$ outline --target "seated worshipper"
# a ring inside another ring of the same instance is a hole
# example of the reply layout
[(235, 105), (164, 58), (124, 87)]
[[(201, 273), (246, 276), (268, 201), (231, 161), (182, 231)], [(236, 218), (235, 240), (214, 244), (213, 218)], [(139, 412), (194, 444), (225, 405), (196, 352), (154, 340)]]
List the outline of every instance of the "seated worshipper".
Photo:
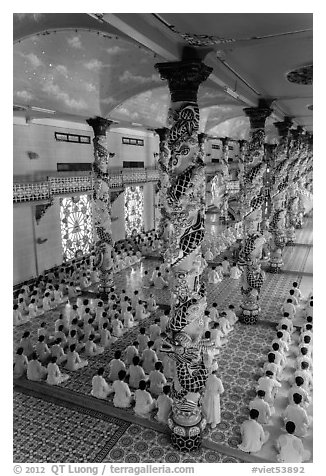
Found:
[(91, 283), (87, 277), (87, 275), (86, 273), (82, 273), (82, 277), (81, 277), (79, 285), (81, 290), (81, 291), (85, 291), (89, 287)]
[(31, 357), (34, 351), (34, 347), (33, 345), (31, 336), (29, 331), (25, 331), (23, 334), (19, 344), (24, 349), (24, 353), (28, 359)]
[(32, 298), (28, 307), (29, 319), (37, 317), (42, 314), (42, 311), (38, 310), (36, 300), (33, 298)]
[(42, 303), (43, 312), (46, 312), (52, 309), (51, 304), (51, 299), (50, 292), (48, 291), (46, 291), (43, 298)]
[(149, 277), (148, 270), (146, 270), (145, 269), (144, 274), (142, 278), (142, 287), (146, 289), (148, 289), (150, 287), (151, 283)]
[(223, 333), (225, 336), (229, 334), (233, 329), (226, 317), (226, 312), (221, 312), (220, 315), (219, 320), (220, 328)]
[(94, 334), (91, 334), (88, 339), (85, 346), (85, 353), (87, 357), (92, 357), (97, 356), (103, 353), (104, 351), (104, 347), (97, 345), (94, 341)]
[(18, 302), (18, 308), (21, 312), (23, 314), (27, 312), (28, 312), (28, 308), (27, 307), (24, 299), (23, 298), (19, 298), (17, 302)]
[(287, 300), (289, 297), (292, 301), (292, 303), (295, 307), (295, 309), (298, 305), (298, 301), (294, 294), (294, 290), (292, 288), (289, 292), (289, 293), (286, 297), (283, 303), (283, 305), (285, 305), (287, 304)]
[(138, 341), (134, 341), (133, 344), (128, 346), (125, 350), (124, 361), (126, 365), (127, 366), (131, 365), (134, 357), (139, 355), (139, 350), (138, 352), (139, 345)]
[(306, 320), (307, 324), (304, 324), (301, 329), (301, 331), (305, 331), (306, 330), (306, 326), (308, 325), (312, 325), (313, 318), (311, 317), (313, 316), (307, 316)]
[(156, 406), (156, 400), (154, 400), (150, 394), (146, 389), (147, 383), (142, 379), (139, 383), (139, 388), (135, 392), (135, 406), (134, 410), (136, 415), (144, 417), (149, 417), (151, 412)]
[(104, 322), (102, 327), (100, 331), (100, 344), (104, 349), (108, 349), (117, 339), (117, 338), (111, 336), (111, 334), (109, 330), (108, 329), (108, 323), (106, 322)]
[(299, 437), (303, 437), (306, 435), (308, 428), (311, 423), (311, 418), (309, 418), (306, 411), (301, 404), (302, 402), (302, 395), (294, 392), (293, 397), (293, 403), (288, 405), (283, 413), (284, 422), (291, 421), (295, 422), (295, 430), (294, 434)]
[(155, 281), (158, 275), (160, 269), (158, 265), (153, 272), (150, 280), (151, 285), (154, 285), (154, 281)]
[(137, 340), (139, 344), (139, 348), (138, 351), (139, 351), (139, 355), (142, 355), (143, 351), (147, 348), (147, 345), (150, 339), (149, 338), (147, 334), (146, 336), (146, 330), (143, 326), (141, 329), (140, 327), (140, 332), (137, 337)]
[(287, 434), (283, 434), (278, 437), (275, 444), (277, 452), (277, 461), (284, 463), (301, 463), (309, 460), (311, 455), (309, 451), (304, 449), (303, 445), (302, 440), (294, 435), (296, 427), (294, 422), (288, 421), (285, 426)]
[(283, 335), (281, 339), (285, 342), (288, 347), (291, 343), (291, 336), (288, 330), (288, 326), (284, 324), (282, 324), (281, 329), (281, 331)]
[(304, 343), (304, 338), (305, 336), (309, 336), (311, 339), (311, 344), (313, 341), (313, 335), (312, 328), (313, 330), (312, 324), (305, 324), (304, 329), (301, 329), (301, 330), (298, 343), (300, 343), (298, 344)]
[(132, 296), (131, 301), (131, 307), (135, 309), (137, 304), (139, 300), (144, 300), (142, 294), (140, 294), (138, 290), (135, 290)]
[(147, 349), (144, 350), (142, 354), (142, 366), (145, 372), (145, 373), (150, 374), (151, 371), (155, 369), (155, 364), (158, 360), (156, 353), (152, 348), (154, 344), (154, 343), (151, 339), (147, 344)]
[(157, 396), (161, 394), (163, 390), (163, 386), (167, 384), (166, 378), (165, 377), (162, 371), (163, 370), (163, 366), (161, 361), (157, 361), (155, 364), (155, 370), (152, 370), (149, 375), (149, 379), (150, 385), (149, 389), (152, 395)]
[(110, 361), (108, 366), (109, 370), (109, 374), (108, 379), (112, 381), (114, 381), (118, 379), (118, 374), (120, 370), (126, 370), (125, 364), (124, 363), (121, 359), (121, 351), (117, 350), (114, 355), (114, 359)]
[(228, 257), (224, 257), (222, 262), (221, 265), (222, 263), (223, 272), (223, 276), (226, 276), (230, 274), (230, 264), (227, 258)]
[(68, 380), (69, 379), (69, 375), (61, 372), (57, 364), (57, 358), (54, 356), (52, 356), (50, 361), (47, 366), (47, 377), (46, 382), (50, 385), (58, 385)]
[(204, 312), (203, 321), (203, 332), (205, 332), (209, 330), (211, 319), (210, 315), (210, 311), (206, 309)]
[(55, 322), (54, 324), (54, 328), (55, 332), (57, 332), (59, 327), (59, 326), (64, 325), (63, 315), (61, 312), (58, 318)]
[(168, 282), (164, 280), (160, 272), (159, 273), (158, 271), (157, 276), (154, 281), (154, 287), (157, 289), (162, 289), (166, 287), (168, 287)]
[(161, 329), (159, 325), (160, 320), (159, 318), (155, 318), (154, 324), (151, 324), (149, 328), (149, 332), (150, 340), (155, 341), (157, 337), (161, 334)]
[(127, 329), (129, 329), (133, 327), (133, 326), (137, 324), (134, 322), (134, 318), (132, 312), (132, 308), (130, 305), (125, 312), (123, 316), (124, 322), (124, 327)]
[(140, 360), (139, 356), (135, 356), (133, 359), (132, 363), (129, 367), (127, 373), (128, 376), (129, 374), (129, 386), (133, 388), (138, 388), (139, 386), (139, 382), (142, 380), (146, 380), (147, 378), (146, 379), (145, 373), (143, 369), (140, 365)]
[(33, 381), (40, 381), (44, 380), (47, 374), (47, 371), (41, 364), (37, 359), (37, 356), (36, 352), (33, 352), (31, 359), (28, 363), (27, 368), (27, 379)]
[(281, 388), (281, 384), (274, 378), (274, 375), (272, 371), (267, 370), (265, 373), (265, 376), (260, 377), (257, 385), (256, 390), (264, 390), (265, 392), (265, 399), (268, 403), (273, 404), (275, 396), (276, 396), (277, 388)]
[(250, 409), (250, 419), (245, 421), (241, 424), (240, 429), (242, 441), (238, 446), (239, 449), (245, 452), (250, 453), (254, 453), (260, 451), (262, 447), (267, 441), (269, 437), (269, 432), (263, 430), (262, 426), (257, 421), (259, 415), (259, 411), (255, 409)]
[(283, 318), (280, 321), (276, 328), (277, 330), (281, 330), (282, 326), (282, 325), (286, 325), (289, 333), (292, 334), (294, 331), (293, 323), (289, 316), (290, 316), (288, 312), (284, 312), (283, 314)]
[(301, 368), (300, 370), (296, 370), (294, 374), (290, 379), (289, 383), (292, 384), (294, 383), (296, 377), (300, 376), (304, 379), (303, 388), (310, 394), (312, 390), (313, 384), (312, 378), (311, 374), (309, 370), (309, 366), (308, 362), (304, 361), (302, 362), (301, 363)]
[(238, 267), (236, 263), (233, 263), (233, 264), (230, 270), (230, 278), (236, 280), (240, 278), (242, 273), (240, 269)]
[(171, 389), (169, 385), (165, 385), (163, 388), (163, 392), (158, 396), (156, 404), (157, 404), (158, 411), (154, 418), (158, 421), (162, 423), (167, 424), (168, 417), (171, 411), (173, 402), (172, 398), (169, 396), (171, 392)]
[(202, 350), (203, 358), (205, 366), (209, 371), (215, 370), (217, 369), (217, 365), (215, 361), (216, 350), (215, 347), (215, 342), (212, 340), (210, 331), (206, 331), (204, 334), (204, 338), (202, 338), (199, 344), (201, 346)]
[(161, 328), (161, 332), (164, 333), (165, 333), (168, 325), (169, 319), (169, 310), (165, 310), (163, 314), (160, 316), (159, 327)]
[(51, 356), (55, 356), (57, 359), (57, 363), (60, 364), (61, 364), (67, 361), (67, 356), (64, 352), (62, 345), (62, 340), (59, 336), (55, 341), (54, 345), (52, 345), (51, 350)]
[(112, 324), (112, 332), (113, 336), (118, 338), (122, 336), (123, 334), (123, 324), (120, 319), (119, 320), (117, 313), (114, 318), (113, 318), (111, 322)]
[(79, 295), (79, 293), (76, 288), (76, 287), (73, 282), (70, 282), (68, 286), (67, 287), (68, 295), (68, 299), (71, 300), (75, 298)]
[(147, 308), (149, 312), (153, 312), (157, 310), (155, 309), (158, 309), (154, 295), (151, 293), (147, 301)]
[(167, 334), (165, 333), (161, 333), (155, 340), (154, 342), (153, 349), (156, 353), (159, 360), (162, 361), (163, 356), (161, 351), (163, 343), (167, 336)]
[(16, 326), (23, 324), (27, 321), (22, 315), (21, 311), (19, 309), (17, 304), (16, 303), (13, 307), (13, 324)]
[(312, 374), (313, 369), (313, 365), (311, 355), (310, 357), (308, 353), (309, 351), (307, 347), (301, 347), (300, 352), (301, 350), (301, 355), (299, 355), (296, 359), (295, 366), (296, 364), (296, 369), (301, 369), (301, 363), (305, 361), (306, 363), (307, 361), (309, 365), (308, 369), (309, 368)]
[(226, 314), (226, 318), (229, 322), (230, 326), (234, 326), (234, 325), (238, 320), (238, 318), (234, 310), (235, 308), (233, 304), (230, 304), (228, 309), (224, 311)]
[(94, 334), (94, 339), (97, 338), (98, 340), (99, 336), (95, 331), (94, 326), (93, 326), (95, 318), (94, 317), (90, 317), (88, 320), (87, 324), (84, 324), (83, 330), (84, 332), (84, 342), (86, 343), (89, 339), (90, 335)]
[(287, 302), (283, 304), (281, 308), (281, 312), (285, 313), (286, 312), (288, 313), (290, 318), (292, 318), (294, 317), (296, 313), (296, 309), (292, 299), (290, 298), (289, 298), (285, 301)]
[(219, 322), (214, 322), (213, 325), (213, 327), (210, 332), (211, 332), (211, 338), (214, 343), (214, 347), (217, 349), (218, 349), (227, 342), (227, 339), (223, 338), (224, 336), (223, 332), (221, 331)]
[(276, 357), (274, 352), (270, 352), (267, 357), (268, 361), (264, 363), (262, 370), (262, 375), (266, 375), (266, 371), (269, 370), (273, 372), (273, 374), (277, 380), (280, 380), (281, 378), (282, 371), (282, 367), (278, 364), (275, 363), (275, 359)]
[(38, 356), (39, 361), (43, 364), (47, 364), (51, 356), (51, 353), (45, 341), (45, 337), (44, 335), (40, 335), (38, 339), (38, 341), (35, 347), (35, 350)]
[(59, 336), (61, 339), (61, 344), (63, 348), (67, 347), (67, 339), (66, 335), (64, 331), (64, 327), (62, 324), (58, 326), (58, 330), (56, 331), (54, 335), (54, 339), (57, 339)]
[(68, 349), (73, 343), (74, 345), (75, 343), (77, 352), (80, 352), (84, 350), (85, 346), (86, 345), (82, 342), (80, 342), (79, 343), (77, 330), (73, 328), (74, 329), (71, 329), (67, 342)]
[(213, 302), (211, 307), (208, 309), (211, 321), (218, 322), (219, 317), (219, 313), (217, 307), (217, 303), (215, 302)]
[(96, 398), (101, 399), (106, 399), (109, 394), (112, 393), (112, 387), (108, 384), (103, 376), (104, 374), (104, 368), (100, 367), (97, 372), (97, 373), (92, 379), (92, 386), (91, 395)]
[(88, 365), (88, 361), (80, 358), (79, 354), (76, 350), (76, 346), (75, 344), (71, 344), (69, 348), (69, 350), (67, 354), (67, 358), (66, 369), (72, 371), (76, 371)]
[(311, 400), (309, 396), (307, 391), (303, 388), (304, 380), (301, 376), (297, 376), (294, 383), (289, 390), (288, 395), (288, 404), (290, 404), (294, 403), (293, 396), (296, 393), (301, 395), (302, 397), (302, 406), (306, 407), (310, 404)]
[(309, 316), (313, 317), (313, 301), (310, 301), (309, 304), (307, 304), (306, 308), (305, 306), (304, 312), (303, 314), (306, 319)]
[(141, 321), (149, 317), (151, 313), (147, 312), (147, 306), (143, 301), (139, 301), (137, 305), (136, 306), (136, 311), (135, 318), (137, 321)]
[(293, 282), (292, 287), (293, 285), (294, 294), (297, 300), (300, 301), (301, 301), (302, 297), (302, 294), (298, 286), (298, 283), (297, 282)]
[(57, 285), (54, 285), (54, 302), (55, 306), (57, 306), (59, 305), (65, 300), (63, 296), (62, 292), (59, 287), (59, 284), (55, 284)]
[(221, 422), (220, 401), (220, 395), (224, 393), (224, 388), (221, 379), (217, 377), (217, 371), (213, 370), (206, 381), (202, 407), (207, 420), (207, 423), (211, 424), (211, 428), (214, 429)]
[(28, 360), (26, 356), (23, 352), (25, 352), (24, 351), (23, 347), (19, 347), (16, 352), (15, 359), (14, 358), (13, 374), (14, 378), (18, 378), (26, 374), (28, 364)]
[(133, 396), (131, 392), (127, 383), (125, 382), (126, 372), (125, 370), (120, 370), (118, 373), (118, 379), (114, 381), (112, 385), (112, 389), (114, 393), (113, 403), (115, 407), (122, 408), (129, 408), (133, 400)]
[[(256, 409), (259, 413), (258, 420), (257, 418), (258, 423), (263, 424), (268, 424), (272, 414), (272, 411), (270, 406), (264, 399), (265, 395), (265, 391), (261, 390), (258, 390), (255, 399), (251, 400), (249, 404), (249, 409)], [(274, 411), (274, 407), (272, 407)]]
[(311, 357), (312, 359), (312, 348), (311, 337), (308, 335), (306, 335), (303, 340), (303, 343), (299, 343), (297, 347), (295, 348), (293, 354), (297, 357), (301, 356), (301, 348), (303, 348), (303, 347), (308, 349), (307, 356)]
[(208, 246), (206, 253), (205, 251), (204, 257), (206, 261), (212, 261), (214, 258), (214, 256), (210, 248)]

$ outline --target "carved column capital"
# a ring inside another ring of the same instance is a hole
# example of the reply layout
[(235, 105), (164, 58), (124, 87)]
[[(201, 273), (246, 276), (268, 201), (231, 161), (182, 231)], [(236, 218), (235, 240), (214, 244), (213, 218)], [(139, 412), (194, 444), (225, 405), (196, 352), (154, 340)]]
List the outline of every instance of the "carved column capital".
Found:
[(87, 124), (93, 128), (94, 134), (96, 136), (105, 136), (107, 132), (108, 129), (113, 122), (107, 119), (97, 116), (93, 118), (90, 118), (86, 120)]
[(199, 85), (207, 79), (213, 70), (214, 69), (206, 65), (199, 59), (191, 59), (178, 62), (157, 63), (155, 66), (163, 80), (167, 80), (171, 95), (172, 102), (185, 101), (197, 101), (197, 94)]
[(250, 125), (251, 129), (264, 129), (265, 127), (265, 123), (266, 119), (273, 111), (271, 108), (267, 107), (261, 107), (257, 107), (249, 108), (245, 108), (243, 109), (250, 121)]
[(291, 128), (293, 123), (291, 118), (287, 116), (285, 116), (284, 119), (284, 121), (274, 122), (274, 125), (277, 129), (278, 133), (281, 138), (285, 138), (285, 137), (289, 136), (290, 127)]
[(169, 133), (169, 129), (165, 127), (161, 128), (159, 128), (155, 129), (156, 134), (159, 136), (160, 142), (164, 140), (168, 140)]

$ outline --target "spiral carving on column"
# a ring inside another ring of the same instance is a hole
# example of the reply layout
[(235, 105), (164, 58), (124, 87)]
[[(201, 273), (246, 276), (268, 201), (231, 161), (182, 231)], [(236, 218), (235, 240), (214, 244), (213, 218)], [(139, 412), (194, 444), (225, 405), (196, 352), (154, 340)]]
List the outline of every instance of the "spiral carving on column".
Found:
[(97, 239), (95, 250), (96, 255), (95, 264), (100, 269), (100, 283), (99, 290), (106, 291), (112, 284), (113, 250), (113, 245), (111, 223), (111, 209), (109, 179), (109, 152), (107, 148), (107, 144), (106, 131), (112, 122), (103, 118), (97, 117), (86, 120), (87, 122), (94, 130), (94, 137), (93, 141), (94, 149), (93, 176), (94, 176), (93, 201), (94, 224), (98, 240)]
[(207, 423), (201, 414), (200, 395), (203, 391), (209, 370), (205, 367), (200, 341), (203, 330), (203, 317), (206, 306), (206, 289), (200, 278), (207, 264), (202, 256), (201, 247), (205, 232), (205, 182), (206, 184), (203, 143), (204, 137), (198, 134), (199, 126), (199, 110), (197, 102), (197, 92), (199, 84), (207, 78), (212, 70), (199, 61), (190, 62), (162, 63), (155, 65), (162, 77), (168, 80), (171, 96), (171, 103), (168, 115), (168, 132), (161, 140), (160, 168), (164, 177), (164, 189), (161, 184), (161, 204), (166, 218), (162, 223), (167, 244), (164, 254), (164, 262), (170, 265), (172, 273), (171, 292), (171, 308), (167, 331), (168, 336), (163, 344), (162, 351), (167, 352), (176, 363), (177, 374), (172, 387), (172, 395), (174, 402), (168, 424), (172, 432), (172, 442), (180, 449), (187, 446), (188, 450), (200, 446), (201, 432)]

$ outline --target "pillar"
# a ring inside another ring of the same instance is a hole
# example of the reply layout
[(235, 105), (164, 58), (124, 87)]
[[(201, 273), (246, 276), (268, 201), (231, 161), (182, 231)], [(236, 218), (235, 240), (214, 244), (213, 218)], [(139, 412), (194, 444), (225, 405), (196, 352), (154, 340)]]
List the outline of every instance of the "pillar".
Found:
[(94, 160), (92, 168), (93, 174), (93, 209), (94, 223), (97, 239), (95, 246), (95, 255), (94, 266), (98, 268), (100, 276), (100, 281), (98, 287), (98, 292), (103, 293), (108, 293), (112, 283), (112, 272), (114, 252), (111, 225), (111, 210), (109, 180), (109, 159), (110, 155), (107, 146), (107, 131), (112, 121), (99, 117), (91, 118), (86, 121), (93, 129), (94, 133), (93, 143), (94, 147)]
[(250, 121), (250, 129), (249, 140), (246, 149), (244, 159), (244, 181), (242, 190), (240, 194), (241, 210), (244, 227), (244, 236), (242, 248), (239, 254), (239, 265), (243, 271), (241, 279), (241, 290), (242, 296), (240, 322), (247, 324), (256, 324), (260, 311), (259, 296), (265, 277), (264, 273), (261, 269), (259, 261), (262, 255), (262, 250), (266, 240), (263, 235), (259, 230), (262, 217), (262, 206), (265, 201), (265, 193), (263, 185), (263, 178), (266, 168), (264, 161), (265, 147), (264, 149), (265, 135), (265, 120), (271, 114), (270, 103), (261, 99), (257, 108), (245, 108), (244, 110)]
[(207, 304), (205, 287), (201, 277), (206, 265), (201, 252), (201, 246), (205, 232), (205, 166), (203, 158), (202, 141), (198, 136), (199, 120), (199, 108), (197, 102), (197, 93), (200, 84), (207, 79), (212, 70), (198, 59), (189, 59), (180, 62), (160, 63), (155, 65), (162, 78), (167, 80), (171, 96), (171, 102), (168, 115), (168, 125), (167, 144), (170, 154), (166, 192), (162, 196), (163, 201), (162, 205), (166, 211), (165, 234), (167, 241), (167, 248), (164, 254), (164, 261), (171, 265), (171, 309), (167, 331), (168, 335), (162, 348), (162, 352), (167, 352), (176, 362), (177, 373), (172, 386), (173, 409), (168, 419), (172, 444), (180, 450), (191, 451), (199, 447), (202, 440), (202, 432), (206, 425), (206, 421), (201, 412), (201, 396), (209, 373), (204, 362), (201, 341), (203, 329), (203, 316)]
[(224, 185), (224, 190), (223, 203), (221, 213), (222, 211), (221, 215), (224, 219), (225, 224), (227, 225), (228, 221), (228, 203), (229, 195), (228, 191), (229, 171), (229, 167), (228, 163), (229, 155), (229, 138), (226, 137), (221, 139), (222, 143), (222, 169)]

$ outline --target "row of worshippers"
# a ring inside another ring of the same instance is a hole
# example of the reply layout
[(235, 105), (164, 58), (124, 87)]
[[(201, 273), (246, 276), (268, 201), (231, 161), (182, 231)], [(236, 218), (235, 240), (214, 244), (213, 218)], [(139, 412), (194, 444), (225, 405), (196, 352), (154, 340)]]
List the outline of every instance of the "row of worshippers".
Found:
[(313, 298), (312, 291), (304, 302), (302, 294), (297, 282), (293, 282), (292, 287), (289, 291), (289, 293), (281, 307), (281, 311), (284, 313), (288, 313), (290, 319), (297, 317), (299, 313), (305, 320), (309, 316), (313, 317)]
[(242, 273), (236, 262), (233, 262), (231, 266), (227, 258), (228, 257), (224, 257), (223, 261), (216, 266), (212, 266), (209, 270), (207, 276), (207, 280), (208, 284), (217, 284), (222, 281), (224, 277), (229, 277), (236, 280), (240, 278)]
[(229, 227), (222, 232), (215, 236), (207, 235), (202, 245), (202, 250), (205, 260), (209, 262), (214, 260), (214, 258), (218, 256), (234, 245), (238, 239), (242, 238), (242, 234), (241, 230), (234, 227)]
[[(277, 438), (274, 446), (277, 452), (277, 461), (282, 462), (302, 462), (310, 459), (310, 452), (305, 450), (301, 438), (304, 438), (312, 422), (312, 418), (307, 413), (307, 406), (311, 403), (312, 380), (312, 320), (302, 327), (297, 344), (294, 349), (295, 363), (294, 373), (287, 381), (291, 386), (288, 392), (288, 404), (282, 415), (286, 433)], [(271, 417), (275, 412), (274, 403), (278, 390), (282, 386), (281, 382), (284, 368), (289, 354), (289, 348), (295, 331), (292, 327), (281, 321), (277, 327), (276, 337), (273, 341), (262, 370), (263, 376), (259, 378), (256, 389), (257, 393), (256, 398), (249, 403), (250, 418), (241, 425), (242, 442), (237, 446), (243, 451), (250, 453), (260, 451), (262, 447), (269, 439), (269, 432), (263, 430), (262, 425), (268, 424)], [(286, 321), (290, 321), (287, 316)]]
[(155, 267), (155, 268), (150, 275), (148, 270), (145, 270), (142, 279), (142, 288), (147, 289), (153, 286), (156, 289), (160, 289), (167, 288), (168, 284), (171, 279), (171, 275), (170, 266), (166, 265), (165, 263), (161, 263), (161, 265)]

